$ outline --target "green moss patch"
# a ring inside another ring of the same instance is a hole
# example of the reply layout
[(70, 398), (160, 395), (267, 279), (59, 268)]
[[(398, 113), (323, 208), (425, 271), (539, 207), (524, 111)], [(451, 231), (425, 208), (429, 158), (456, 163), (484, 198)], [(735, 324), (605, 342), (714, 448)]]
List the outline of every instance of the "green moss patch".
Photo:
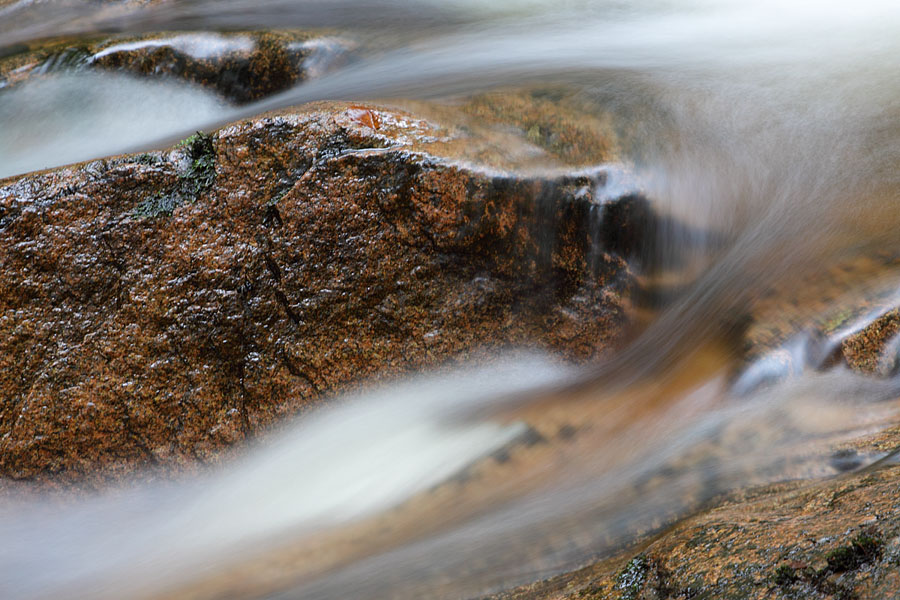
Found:
[(638, 555), (629, 562), (617, 577), (615, 588), (621, 592), (621, 598), (624, 600), (636, 600), (646, 582), (650, 567), (650, 563), (648, 559), (645, 555)]
[(775, 584), (782, 587), (789, 586), (799, 580), (799, 579), (794, 568), (788, 565), (782, 565), (777, 568), (774, 573), (772, 579)]
[(164, 195), (160, 194), (142, 202), (136, 207), (134, 212), (135, 216), (143, 218), (152, 218), (171, 215), (176, 207), (181, 204), (181, 199), (171, 195)]
[[(134, 209), (134, 216), (142, 218), (149, 218), (171, 215), (177, 207), (186, 202), (194, 202), (211, 189), (216, 179), (216, 155), (212, 136), (202, 132), (198, 132), (178, 144), (185, 150), (190, 162), (186, 170), (179, 175), (179, 181), (173, 190), (167, 194), (160, 193), (149, 199), (143, 201)], [(151, 164), (152, 155), (143, 154), (136, 157), (136, 163)]]
[(191, 163), (186, 172), (181, 175), (181, 193), (193, 201), (211, 188), (215, 180), (216, 155), (212, 136), (199, 131), (178, 144), (186, 149)]
[(883, 551), (883, 543), (880, 538), (862, 532), (852, 540), (850, 544), (832, 550), (826, 556), (828, 567), (833, 573), (840, 573), (855, 570), (865, 564), (875, 562), (881, 558)]

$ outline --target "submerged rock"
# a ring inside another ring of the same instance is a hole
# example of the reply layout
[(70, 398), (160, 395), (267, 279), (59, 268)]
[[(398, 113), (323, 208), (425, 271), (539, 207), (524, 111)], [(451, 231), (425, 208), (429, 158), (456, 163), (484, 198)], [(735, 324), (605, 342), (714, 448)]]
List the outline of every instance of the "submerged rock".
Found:
[[(812, 475), (789, 470), (790, 457), (780, 454), (774, 469), (785, 469), (779, 484), (752, 485), (752, 472), (740, 480), (748, 489), (700, 497), (689, 513), (677, 514), (683, 488), (667, 500), (674, 512), (635, 524), (630, 549), (573, 571), (493, 596), (491, 600), (652, 600), (702, 598), (748, 600), (768, 598), (876, 600), (899, 597), (900, 517), (897, 500), (900, 472), (896, 455), (900, 439), (900, 430), (893, 421), (880, 418), (855, 439), (833, 444)], [(814, 370), (849, 369), (859, 375), (896, 378), (880, 382), (879, 394), (870, 396), (871, 406), (857, 405), (860, 412), (897, 404), (896, 368), (898, 352), (898, 300), (896, 284), (900, 259), (894, 252), (880, 251), (850, 258), (803, 278), (776, 285), (756, 299), (746, 328), (739, 333), (744, 357), (731, 391), (749, 394), (771, 383)], [(669, 470), (684, 477), (704, 473), (703, 461), (695, 458)], [(721, 434), (697, 455), (709, 459), (712, 449), (726, 445)], [(702, 485), (718, 489), (705, 479)]]
[(824, 370), (845, 366), (860, 374), (886, 377), (896, 374), (900, 352), (900, 302), (894, 281), (900, 273), (900, 256), (888, 250), (847, 259), (820, 272), (812, 273), (803, 280), (775, 286), (762, 295), (747, 317), (747, 328), (743, 335), (742, 361), (734, 383), (737, 393), (751, 392), (761, 386), (812, 370)]
[(456, 360), (491, 357), (507, 346), (538, 348), (579, 360), (597, 356), (615, 342), (627, 320), (626, 292), (633, 278), (623, 258), (606, 250), (598, 235), (595, 193), (607, 178), (604, 168), (524, 177), (469, 166), (447, 157), (461, 135), (405, 113), (368, 106), (323, 104), (234, 124), (209, 137), (200, 135), (169, 151), (103, 160), (0, 182), (0, 474), (6, 478), (100, 481), (151, 465), (178, 467), (216, 459), (226, 447), (333, 392), (366, 378), (391, 376)]

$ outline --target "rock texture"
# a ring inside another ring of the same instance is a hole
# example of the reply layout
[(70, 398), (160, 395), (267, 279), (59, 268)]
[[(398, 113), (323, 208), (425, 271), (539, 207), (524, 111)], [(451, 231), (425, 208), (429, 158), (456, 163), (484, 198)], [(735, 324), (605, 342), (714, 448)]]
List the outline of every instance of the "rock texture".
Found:
[(247, 103), (286, 89), (299, 82), (314, 77), (343, 64), (349, 59), (352, 46), (347, 40), (325, 34), (296, 31), (236, 32), (233, 33), (186, 32), (148, 35), (135, 38), (104, 38), (91, 40), (59, 41), (13, 53), (0, 61), (0, 89), (19, 84), (32, 78), (48, 74), (88, 69), (162, 79), (176, 79), (209, 88), (234, 103)]
[(726, 499), (717, 507), (682, 522), (653, 542), (644, 542), (644, 549), (496, 597), (511, 600), (546, 598), (596, 600), (654, 600), (712, 598), (727, 600), (780, 599), (836, 599), (877, 600), (895, 597), (900, 584), (900, 508), (897, 503), (900, 468), (894, 466), (814, 484), (795, 482), (751, 490)]
[(268, 116), (228, 126), (211, 137), (198, 136), (167, 152), (115, 158), (0, 182), (0, 473), (5, 478), (99, 482), (154, 464), (170, 468), (214, 460), (226, 447), (352, 382), (438, 365), (447, 360), (486, 357), (507, 346), (542, 348), (579, 360), (599, 355), (621, 333), (628, 307), (622, 296), (632, 280), (623, 258), (609, 251), (596, 232), (600, 211), (591, 198), (606, 178), (602, 169), (523, 178), (464, 166), (441, 155), (459, 142), (454, 133), (400, 111), (353, 105), (318, 105), (294, 113)]
[[(797, 480), (746, 489), (712, 498), (693, 508), (694, 513), (664, 526), (666, 521), (649, 523), (629, 550), (586, 567), (492, 597), (496, 600), (554, 599), (579, 600), (679, 600), (692, 598), (739, 599), (801, 599), (877, 600), (896, 597), (900, 584), (900, 473), (895, 454), (900, 444), (900, 429), (891, 421), (880, 423), (880, 432), (841, 444), (830, 458), (830, 467), (840, 472), (854, 470), (883, 456), (869, 468), (811, 481)], [(773, 289), (759, 298), (744, 335), (742, 374), (748, 364), (761, 366), (750, 390), (806, 370), (851, 369), (862, 376), (896, 377), (898, 347), (898, 303), (895, 284), (900, 261), (895, 253), (883, 251), (861, 255)], [(687, 461), (685, 471), (703, 468)], [(722, 436), (717, 436), (715, 446), (722, 446)], [(710, 448), (704, 448), (700, 456), (709, 456)]]
[(892, 308), (877, 316), (873, 321), (859, 331), (854, 333), (843, 340), (841, 346), (842, 353), (848, 365), (853, 369), (863, 373), (885, 376), (897, 375), (900, 356), (900, 309)]
[(842, 365), (862, 374), (885, 377), (896, 374), (900, 347), (900, 321), (897, 316), (900, 303), (894, 282), (900, 273), (900, 256), (891, 251), (881, 251), (851, 258), (809, 275), (800, 281), (784, 283), (764, 292), (746, 317), (747, 327), (743, 334), (742, 361), (739, 367), (739, 385), (748, 391), (760, 385), (794, 375), (806, 370), (825, 370)]

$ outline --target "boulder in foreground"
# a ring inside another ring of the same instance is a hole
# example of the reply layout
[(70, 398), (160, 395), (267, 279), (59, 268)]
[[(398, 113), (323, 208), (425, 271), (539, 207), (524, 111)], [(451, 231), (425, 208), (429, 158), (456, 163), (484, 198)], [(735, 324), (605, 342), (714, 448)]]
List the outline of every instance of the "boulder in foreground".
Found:
[(197, 135), (171, 151), (114, 158), (0, 182), (0, 474), (6, 478), (97, 482), (131, 473), (139, 466), (184, 467), (216, 459), (226, 447), (333, 392), (367, 378), (391, 376), (455, 360), (487, 357), (508, 346), (544, 349), (574, 359), (596, 357), (613, 343), (625, 324), (630, 273), (622, 257), (607, 251), (593, 226), (602, 212), (593, 197), (606, 178), (603, 169), (525, 177), (471, 167), (446, 157), (461, 136), (406, 113), (353, 105), (317, 105), (292, 114), (274, 115), (234, 124), (209, 137)]

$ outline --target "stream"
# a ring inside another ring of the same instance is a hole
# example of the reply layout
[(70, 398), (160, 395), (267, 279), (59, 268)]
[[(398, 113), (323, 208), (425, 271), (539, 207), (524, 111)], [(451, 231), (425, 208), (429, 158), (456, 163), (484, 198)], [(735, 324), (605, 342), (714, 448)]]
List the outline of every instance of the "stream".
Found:
[[(625, 159), (655, 210), (691, 227), (660, 229), (654, 248), (655, 280), (677, 281), (676, 291), (652, 310), (630, 344), (599, 365), (575, 367), (550, 356), (511, 352), (498, 367), (471, 365), (452, 374), (425, 374), (332, 402), (214, 472), (194, 480), (126, 487), (93, 496), (0, 504), (0, 598), (85, 598), (477, 598), (582, 566), (689, 514), (726, 490), (787, 479), (826, 477), (892, 458), (887, 451), (861, 453), (849, 467), (834, 460), (838, 445), (898, 422), (900, 378), (865, 376), (823, 360), (849, 335), (879, 319), (900, 296), (900, 3), (890, 1), (666, 0), (452, 0), (413, 2), (397, 0), (175, 0), (141, 7), (95, 2), (17, 0), (0, 4), (0, 55), (12, 55), (36, 40), (120, 33), (322, 28), (357, 44), (355, 59), (262, 100), (236, 105), (194, 85), (143, 81), (105, 72), (51, 74), (0, 92), (0, 178), (104, 156), (164, 147), (190, 134), (268, 111), (319, 100), (447, 101), (497, 89), (545, 86), (568, 90), (588, 112), (608, 113), (624, 124)], [(776, 321), (783, 304), (810, 321), (825, 320), (841, 306), (817, 300), (817, 286), (879, 297), (880, 306), (822, 337), (798, 325), (794, 336), (748, 359), (738, 342), (743, 315)], [(830, 279), (829, 269), (876, 253), (893, 258), (857, 271), (850, 283)], [(527, 443), (534, 429), (577, 429), (571, 443)], [(486, 459), (512, 446), (522, 455), (504, 464)], [(896, 361), (900, 342), (893, 341), (881, 361)]]

